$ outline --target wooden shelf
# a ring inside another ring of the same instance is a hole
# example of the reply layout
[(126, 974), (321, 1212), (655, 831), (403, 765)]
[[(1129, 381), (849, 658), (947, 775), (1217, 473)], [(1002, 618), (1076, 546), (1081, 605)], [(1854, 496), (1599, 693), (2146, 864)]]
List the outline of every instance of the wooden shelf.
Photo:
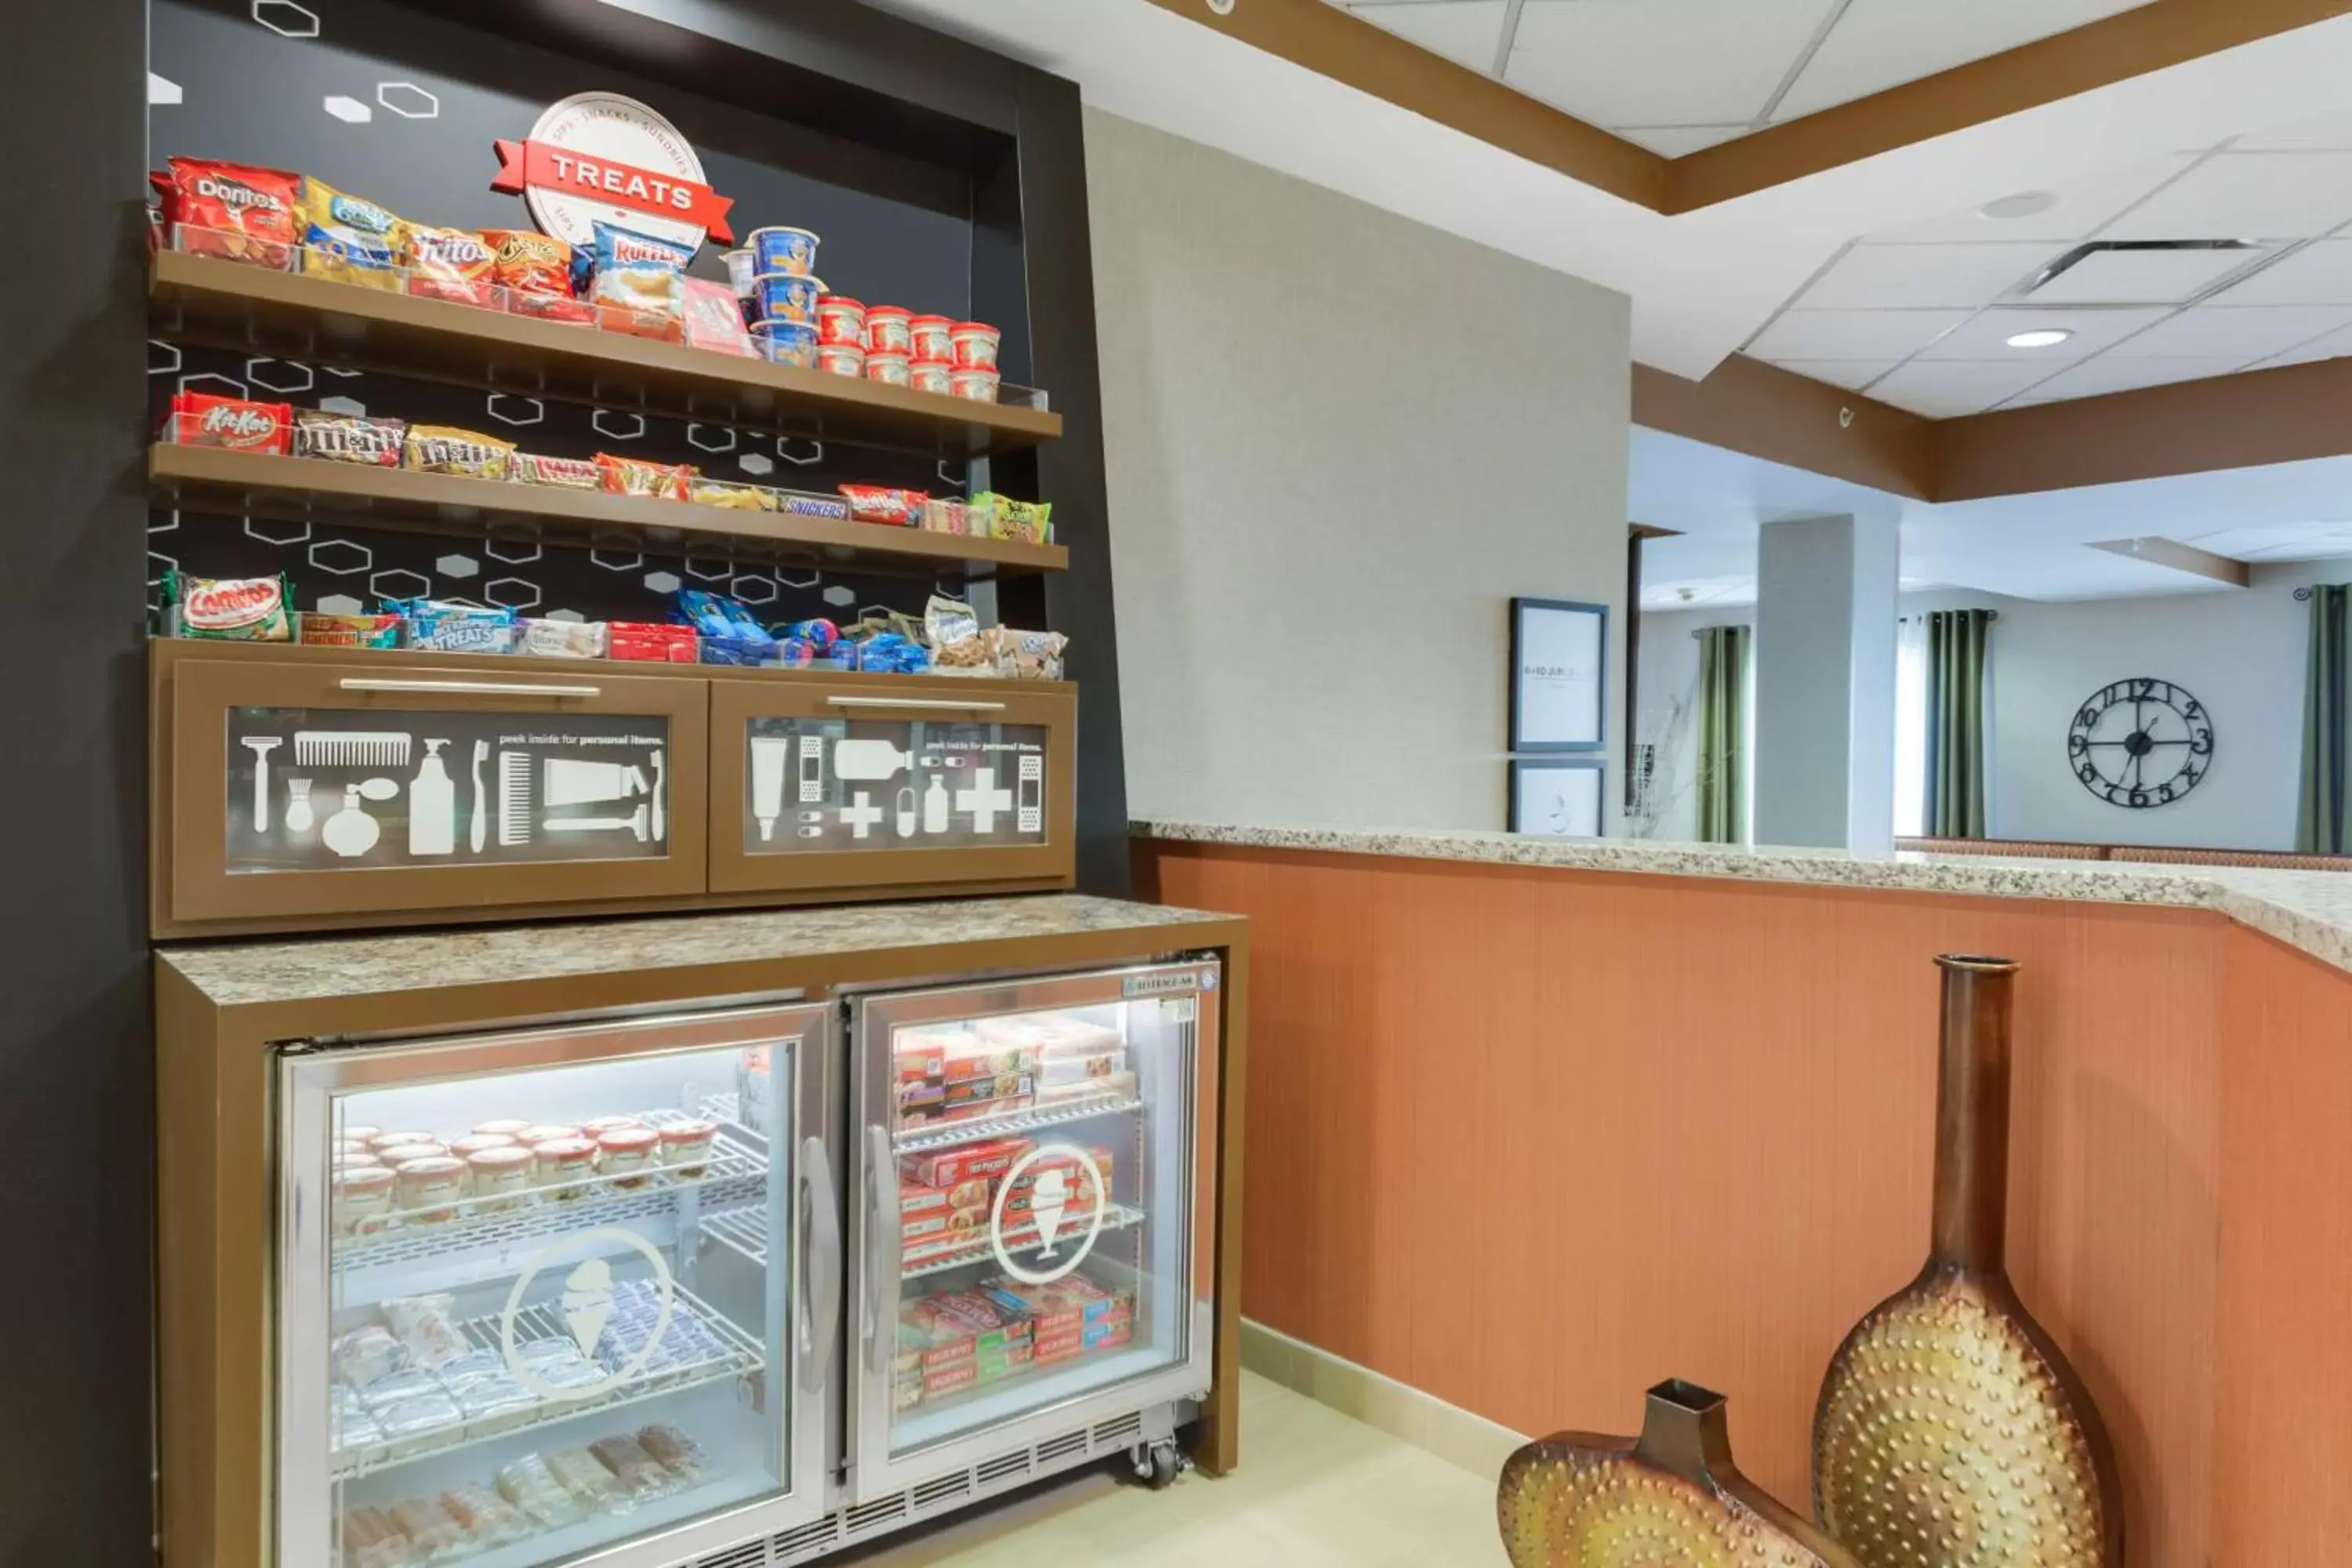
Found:
[(204, 447), (158, 444), (149, 448), (150, 489), (161, 504), (188, 510), (514, 540), (582, 547), (609, 547), (675, 553), (724, 553), (738, 560), (802, 563), (825, 570), (893, 574), (990, 576), (1058, 571), (1067, 567), (1066, 548), (858, 522), (811, 518)]
[(1062, 434), (1060, 416), (1026, 407), (981, 403), (455, 303), (164, 250), (152, 258), (150, 320), (158, 337), (314, 363), (331, 363), (512, 394), (963, 460), (1040, 444)]

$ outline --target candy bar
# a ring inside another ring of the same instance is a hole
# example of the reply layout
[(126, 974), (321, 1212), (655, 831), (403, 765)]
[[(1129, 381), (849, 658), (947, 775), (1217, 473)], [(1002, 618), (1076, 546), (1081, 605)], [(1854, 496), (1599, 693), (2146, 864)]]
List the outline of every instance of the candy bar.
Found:
[(908, 528), (919, 524), (929, 498), (926, 492), (859, 484), (844, 484), (838, 488), (854, 520)]
[(287, 607), (288, 585), (284, 576), (247, 579), (210, 579), (184, 576), (174, 571), (166, 575), (166, 597), (173, 606), (177, 636), (194, 638), (278, 642), (291, 640), (293, 625)]
[(607, 625), (600, 622), (580, 622), (529, 617), (519, 622), (518, 651), (526, 655), (595, 658), (605, 658), (609, 637)]
[(173, 444), (282, 455), (289, 451), (294, 414), (290, 405), (218, 396), (183, 391), (173, 395), (165, 431), (166, 438)]
[(646, 623), (614, 622), (608, 625), (608, 657), (612, 659), (684, 663), (698, 662), (698, 639), (691, 628)]
[(603, 480), (603, 488), (609, 493), (681, 501), (687, 498), (688, 478), (696, 471), (689, 466), (667, 465), (599, 452), (593, 460)]
[(602, 489), (604, 482), (602, 471), (594, 462), (585, 459), (558, 458), (517, 452), (510, 458), (509, 478), (515, 482), (583, 490)]
[(782, 490), (776, 492), (777, 510), (784, 514), (849, 521), (851, 515), (849, 504), (839, 497)]
[(514, 444), (488, 435), (452, 427), (415, 425), (408, 428), (404, 447), (402, 466), (412, 470), (503, 480), (508, 478)]
[(333, 414), (319, 409), (303, 408), (293, 411), (292, 452), (295, 457), (390, 468), (398, 466), (403, 456), (406, 426), (404, 421)]
[(737, 510), (771, 511), (776, 510), (773, 492), (758, 486), (741, 482), (696, 477), (688, 479), (687, 499), (696, 504)]

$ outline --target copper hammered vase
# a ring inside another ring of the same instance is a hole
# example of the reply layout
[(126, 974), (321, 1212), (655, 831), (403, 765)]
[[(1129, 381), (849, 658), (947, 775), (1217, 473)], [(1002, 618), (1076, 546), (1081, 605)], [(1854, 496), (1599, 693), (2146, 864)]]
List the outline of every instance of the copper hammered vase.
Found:
[(2004, 1271), (2013, 963), (1998, 958), (1939, 956), (1943, 985), (1933, 1231), (1930, 1256), (1918, 1278), (1855, 1326), (1830, 1364), (1819, 1399), (1813, 1434), (1815, 1509), (1821, 1524), (1869, 1568), (2123, 1568), (2123, 1525), (2114, 1455), (2095, 1406), (2073, 1369), (2019, 1300)]
[(1649, 1390), (1643, 1432), (1638, 1439), (1564, 1432), (1517, 1450), (1504, 1468), (1497, 1497), (1499, 1528), (1513, 1568), (1860, 1568), (1853, 1559), (1739, 1473), (1731, 1458), (1722, 1396), (1690, 1384), (1670, 1381)]

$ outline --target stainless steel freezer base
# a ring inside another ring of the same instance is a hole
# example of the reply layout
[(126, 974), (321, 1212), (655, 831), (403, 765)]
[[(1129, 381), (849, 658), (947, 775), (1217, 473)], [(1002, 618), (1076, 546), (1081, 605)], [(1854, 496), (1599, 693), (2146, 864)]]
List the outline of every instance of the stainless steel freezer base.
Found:
[(1009, 1448), (970, 1467), (863, 1505), (843, 1507), (808, 1525), (785, 1532), (751, 1539), (725, 1550), (678, 1561), (671, 1568), (785, 1568), (816, 1562), (852, 1546), (867, 1544), (918, 1524), (932, 1522), (1027, 1485), (1126, 1454), (1138, 1445), (1169, 1441), (1178, 1426), (1197, 1413), (1191, 1401), (1156, 1404), (1133, 1414), (1067, 1432), (1024, 1447)]

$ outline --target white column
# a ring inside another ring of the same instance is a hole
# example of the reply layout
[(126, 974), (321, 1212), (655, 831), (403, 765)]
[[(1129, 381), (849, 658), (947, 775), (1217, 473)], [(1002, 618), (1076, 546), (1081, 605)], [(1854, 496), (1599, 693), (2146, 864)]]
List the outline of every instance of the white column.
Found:
[(1899, 543), (1895, 520), (1843, 516), (1766, 524), (1759, 531), (1755, 689), (1753, 835), (1756, 842), (1882, 852), (1891, 847)]

